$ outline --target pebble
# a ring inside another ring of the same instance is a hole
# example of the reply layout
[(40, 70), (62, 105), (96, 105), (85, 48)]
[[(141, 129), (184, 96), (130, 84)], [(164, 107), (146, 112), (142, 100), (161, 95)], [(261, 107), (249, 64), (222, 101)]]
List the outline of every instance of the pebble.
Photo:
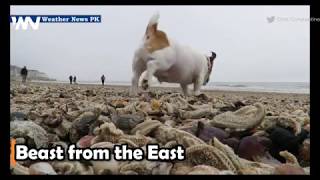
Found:
[(288, 164), (284, 164), (277, 166), (275, 169), (275, 174), (280, 175), (304, 175), (306, 174), (303, 168)]
[(96, 136), (89, 135), (87, 135), (83, 137), (76, 143), (76, 146), (79, 148), (89, 148), (91, 145), (91, 140)]
[(92, 126), (97, 119), (96, 115), (92, 112), (84, 112), (84, 113), (80, 115), (77, 119), (72, 122), (71, 128), (69, 132), (69, 136), (70, 140), (72, 143), (76, 143), (80, 138), (86, 135), (91, 131), (89, 130), (93, 130), (93, 128)]
[(49, 163), (43, 162), (33, 163), (29, 168), (29, 171), (30, 175), (57, 175), (57, 174), (53, 168)]
[(203, 140), (203, 141), (208, 142), (215, 137), (221, 141), (222, 139), (226, 139), (228, 136), (228, 134), (223, 130), (219, 128), (212, 127), (203, 123), (204, 122), (199, 121), (198, 124), (196, 134), (196, 136)]
[(131, 114), (126, 114), (122, 115), (114, 115), (111, 117), (111, 121), (120, 129), (126, 132), (130, 132), (136, 125), (144, 121), (144, 117), (139, 115)]
[(265, 145), (266, 143), (261, 142), (264, 141), (269, 141), (269, 144), (271, 144), (271, 142), (269, 139), (256, 136), (247, 136), (243, 138), (242, 138), (239, 145), (237, 153), (239, 156), (248, 160), (253, 160), (254, 157), (259, 156), (264, 156), (265, 152), (267, 151), (267, 147)]
[(22, 112), (12, 112), (10, 116), (10, 120), (12, 121), (17, 120), (23, 120), (21, 121), (26, 120), (28, 119), (26, 114)]

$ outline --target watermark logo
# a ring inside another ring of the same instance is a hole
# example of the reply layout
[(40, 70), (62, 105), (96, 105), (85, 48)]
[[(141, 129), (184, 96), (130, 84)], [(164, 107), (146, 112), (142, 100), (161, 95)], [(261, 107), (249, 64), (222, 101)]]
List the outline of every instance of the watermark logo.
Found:
[(267, 21), (270, 23), (271, 23), (275, 20), (275, 16), (270, 16), (272, 17), (267, 17)]
[(320, 18), (310, 17), (312, 18), (296, 17), (287, 17), (273, 16), (270, 16), (266, 17), (266, 19), (268, 23), (283, 22), (320, 22)]
[(33, 30), (37, 30), (39, 29), (40, 21), (40, 17), (36, 17), (35, 23), (31, 17), (24, 17), (26, 18), (21, 17), (17, 17), (13, 16), (15, 17), (11, 17), (12, 23), (15, 28), (15, 30), (19, 30), (22, 27), (23, 30), (27, 30), (30, 25)]
[(101, 23), (101, 15), (11, 15), (10, 20), (15, 30), (26, 30), (30, 28), (33, 30), (38, 30), (41, 23)]

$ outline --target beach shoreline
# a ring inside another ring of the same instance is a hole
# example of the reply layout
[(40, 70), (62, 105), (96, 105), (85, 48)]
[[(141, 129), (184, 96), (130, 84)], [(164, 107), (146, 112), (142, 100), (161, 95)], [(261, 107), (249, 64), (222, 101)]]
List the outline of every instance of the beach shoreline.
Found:
[[(310, 109), (310, 94), (290, 93), (266, 92), (237, 91), (215, 90), (202, 90), (200, 91), (209, 97), (222, 102), (222, 104), (233, 104), (240, 101), (243, 102), (247, 102), (248, 104), (252, 104), (258, 102), (262, 103), (266, 105), (266, 111), (274, 113), (279, 114), (283, 112), (289, 113), (297, 109), (301, 109), (305, 112), (309, 113)], [(75, 90), (80, 93), (84, 91), (91, 90), (98, 92), (108, 92), (108, 95), (103, 96), (99, 98), (113, 98), (113, 96), (119, 96), (123, 98), (133, 98), (129, 96), (130, 86), (124, 85), (103, 85), (105, 86), (94, 84), (78, 84), (56, 83), (30, 82), (26, 84), (29, 87), (36, 87), (45, 88), (50, 87), (54, 89), (60, 89), (60, 91), (68, 91), (71, 89)], [(183, 94), (180, 88), (174, 87), (152, 87), (148, 90), (144, 91), (140, 88), (138, 97), (142, 98), (141, 93), (155, 92), (159, 94), (178, 93)], [(20, 82), (12, 82), (11, 86), (15, 86), (17, 88), (22, 85)], [(190, 98), (195, 96), (190, 95)]]
[[(202, 87), (201, 91), (206, 93), (209, 94), (224, 94), (226, 93), (231, 94), (252, 95), (256, 96), (256, 95), (260, 96), (263, 95), (288, 96), (306, 96), (310, 97), (310, 93), (304, 93), (286, 92), (282, 92), (262, 91), (242, 90), (233, 89), (235, 90), (214, 89), (203, 89)], [(90, 87), (101, 87), (115, 89), (119, 89), (123, 90), (128, 89), (129, 91), (130, 85), (117, 85), (105, 83), (104, 87), (100, 84), (86, 83), (69, 84), (68, 82), (57, 82), (51, 81), (53, 82), (37, 81), (32, 81), (27, 83), (34, 84), (52, 86), (64, 86), (68, 85), (69, 86)], [(168, 87), (154, 86), (156, 87), (151, 87), (151, 90), (163, 90), (167, 89), (168, 90), (172, 90), (176, 92), (182, 92), (180, 87)], [(12, 81), (9, 83), (13, 83), (18, 84), (22, 82), (17, 81)], [(192, 93), (192, 88), (190, 90)]]

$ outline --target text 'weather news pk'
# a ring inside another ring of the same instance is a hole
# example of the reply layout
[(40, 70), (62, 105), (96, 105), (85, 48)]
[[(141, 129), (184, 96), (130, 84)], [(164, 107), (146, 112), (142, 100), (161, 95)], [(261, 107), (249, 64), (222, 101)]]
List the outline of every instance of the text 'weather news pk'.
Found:
[(38, 30), (40, 25), (40, 23), (101, 23), (101, 15), (11, 15), (10, 18), (10, 22), (13, 26), (15, 30), (26, 30), (30, 28), (33, 30)]

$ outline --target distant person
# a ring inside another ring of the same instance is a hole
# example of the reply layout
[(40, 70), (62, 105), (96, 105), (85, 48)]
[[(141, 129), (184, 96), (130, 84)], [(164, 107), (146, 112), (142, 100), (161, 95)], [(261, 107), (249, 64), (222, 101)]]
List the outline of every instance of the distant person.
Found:
[(102, 84), (103, 86), (105, 81), (105, 76), (103, 74), (101, 78)]
[(74, 84), (76, 84), (76, 76), (74, 76), (73, 79)]
[(71, 74), (69, 77), (70, 84), (72, 84), (73, 78)]
[(27, 75), (28, 75), (28, 71), (25, 65), (21, 70), (20, 75), (21, 73), (22, 78), (22, 82), (25, 83), (26, 83)]

